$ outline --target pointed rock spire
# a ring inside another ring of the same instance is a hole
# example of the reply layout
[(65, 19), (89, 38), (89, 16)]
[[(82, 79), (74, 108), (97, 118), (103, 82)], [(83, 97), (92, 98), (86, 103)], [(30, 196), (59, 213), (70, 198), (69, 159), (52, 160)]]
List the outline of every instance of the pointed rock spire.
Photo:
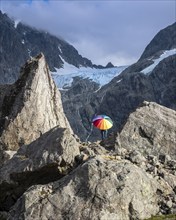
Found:
[(1, 137), (0, 138), (1, 146), (6, 149), (15, 150), (19, 148), (23, 144), (28, 144), (52, 128), (58, 126), (64, 128), (69, 128), (72, 133), (71, 128), (63, 112), (63, 110), (60, 93), (57, 88), (49, 72), (48, 66), (46, 63), (44, 55), (41, 52), (37, 57), (33, 58), (27, 62), (21, 70), (20, 76), (16, 83), (10, 87), (10, 91), (3, 96), (3, 100), (1, 104), (0, 132)]

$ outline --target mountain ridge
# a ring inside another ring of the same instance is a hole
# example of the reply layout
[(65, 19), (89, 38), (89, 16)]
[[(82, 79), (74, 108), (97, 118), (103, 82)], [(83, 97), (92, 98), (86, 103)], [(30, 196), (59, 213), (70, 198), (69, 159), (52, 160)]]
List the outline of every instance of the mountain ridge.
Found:
[(0, 23), (1, 27), (0, 40), (1, 49), (0, 50), (0, 58), (1, 62), (0, 69), (0, 84), (12, 83), (18, 79), (19, 75), (20, 68), (30, 57), (34, 57), (42, 52), (44, 53), (51, 72), (52, 71), (56, 71), (55, 68), (62, 68), (63, 64), (62, 58), (68, 63), (73, 65), (76, 67), (84, 66), (82, 67), (100, 68), (104, 68), (103, 66), (99, 65), (92, 64), (90, 60), (86, 58), (81, 56), (75, 48), (70, 44), (64, 40), (53, 35), (52, 35), (45, 31), (41, 31), (37, 29), (24, 24), (20, 22), (17, 24), (5, 14), (0, 11)]
[(176, 33), (175, 29), (176, 23), (175, 21), (174, 23), (166, 27), (168, 29), (164, 28), (158, 32), (155, 36), (150, 42), (147, 46), (139, 59), (140, 60), (147, 58), (154, 55), (156, 52), (157, 54), (159, 50), (169, 50), (175, 48), (176, 48)]

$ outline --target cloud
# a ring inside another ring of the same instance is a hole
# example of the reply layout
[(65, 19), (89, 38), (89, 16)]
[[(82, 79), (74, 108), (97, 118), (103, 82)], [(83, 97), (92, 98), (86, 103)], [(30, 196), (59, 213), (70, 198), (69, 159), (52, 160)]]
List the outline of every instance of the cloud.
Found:
[(68, 0), (64, 1), (48, 0), (35, 0), (3, 1), (1, 0), (1, 9), (10, 15), (25, 22), (30, 25), (42, 29), (46, 30), (57, 36), (61, 36), (78, 50), (81, 55), (92, 60), (93, 63), (106, 65), (106, 63), (110, 61), (116, 65), (131, 64), (137, 60), (147, 45), (157, 33), (159, 31), (175, 21), (175, 1), (170, 0), (142, 1), (136, 1), (132, 0), (124, 1), (74, 1)]

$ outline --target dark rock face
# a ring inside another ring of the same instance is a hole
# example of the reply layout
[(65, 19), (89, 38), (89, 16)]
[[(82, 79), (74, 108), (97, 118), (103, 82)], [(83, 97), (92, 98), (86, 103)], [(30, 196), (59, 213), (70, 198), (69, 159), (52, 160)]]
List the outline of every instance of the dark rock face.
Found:
[(1, 84), (12, 82), (17, 79), (17, 77), (19, 73), (20, 68), (26, 61), (29, 57), (27, 50), (23, 49), (25, 48), (24, 44), (21, 43), (21, 39), (22, 40), (20, 35), (16, 30), (14, 26), (14, 23), (8, 18), (6, 14), (2, 14), (0, 10), (0, 25), (1, 29), (0, 38), (0, 81)]
[(169, 50), (175, 48), (176, 48), (176, 22), (174, 23), (166, 28), (165, 28), (162, 30), (156, 35), (145, 49), (143, 53), (140, 58), (140, 60), (150, 57), (162, 50)]
[[(71, 88), (68, 90), (61, 90), (62, 101), (64, 104), (63, 106), (65, 114), (66, 114), (70, 124), (75, 133), (85, 138), (83, 140), (85, 141), (86, 137), (87, 137), (91, 122), (89, 120), (90, 115), (94, 115), (94, 112), (89, 106), (85, 108), (86, 104), (89, 103), (93, 93), (97, 90), (98, 90), (99, 86), (98, 84), (88, 79), (83, 79), (79, 77), (75, 77), (72, 84)], [(92, 103), (94, 104), (95, 100)]]
[(60, 94), (56, 86), (49, 73), (49, 71), (43, 53), (38, 56), (28, 61), (21, 71), (21, 75), (15, 84), (6, 87), (3, 85), (1, 89), (0, 116), (0, 140), (1, 148), (5, 150), (17, 150), (20, 146), (24, 144), (28, 144), (52, 128), (58, 125), (59, 127), (68, 128), (71, 130), (70, 126), (63, 112)]
[(58, 68), (62, 68), (63, 64), (62, 58), (63, 59), (70, 64), (71, 64), (77, 67), (81, 66), (88, 67), (94, 67), (97, 65), (93, 65), (91, 61), (86, 58), (83, 58), (74, 47), (63, 40), (53, 36), (46, 32), (37, 30), (21, 23), (19, 23), (15, 29), (14, 21), (9, 18), (6, 14), (2, 14), (0, 10), (0, 26), (1, 27), (0, 38), (0, 84), (12, 83), (18, 79), (21, 66), (25, 64), (26, 60), (32, 56), (33, 57), (42, 52), (45, 56), (48, 64), (51, 71), (55, 71), (55, 67)]
[(154, 69), (152, 73), (149, 77), (149, 79), (152, 84), (154, 92), (154, 94), (156, 98), (156, 102), (162, 105), (172, 109), (176, 110), (176, 104), (174, 100), (176, 99), (176, 55), (172, 55), (174, 56), (170, 56), (164, 60), (160, 62), (160, 65), (159, 65)]

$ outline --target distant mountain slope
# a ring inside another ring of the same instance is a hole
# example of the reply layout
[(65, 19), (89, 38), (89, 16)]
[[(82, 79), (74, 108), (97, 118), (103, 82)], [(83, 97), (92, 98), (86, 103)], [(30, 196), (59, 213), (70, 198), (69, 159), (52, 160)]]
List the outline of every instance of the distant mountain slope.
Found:
[(74, 47), (62, 39), (60, 39), (49, 34), (49, 33), (32, 28), (21, 23), (17, 23), (12, 20), (5, 14), (0, 11), (0, 29), (1, 27), (0, 36), (0, 82), (1, 84), (14, 82), (18, 78), (19, 74), (20, 67), (25, 63), (30, 56), (34, 57), (41, 52), (43, 52), (46, 58), (48, 64), (51, 71), (55, 71), (55, 68), (62, 68), (63, 64), (63, 60), (68, 63), (76, 67), (94, 67), (98, 68), (98, 66), (92, 64), (92, 62), (86, 58), (82, 57)]
[(175, 23), (171, 25), (166, 28), (165, 28), (157, 33), (156, 35), (148, 45), (145, 49), (140, 58), (140, 60), (147, 58), (154, 55), (155, 54), (162, 50), (170, 50), (174, 48), (176, 48), (176, 21)]

